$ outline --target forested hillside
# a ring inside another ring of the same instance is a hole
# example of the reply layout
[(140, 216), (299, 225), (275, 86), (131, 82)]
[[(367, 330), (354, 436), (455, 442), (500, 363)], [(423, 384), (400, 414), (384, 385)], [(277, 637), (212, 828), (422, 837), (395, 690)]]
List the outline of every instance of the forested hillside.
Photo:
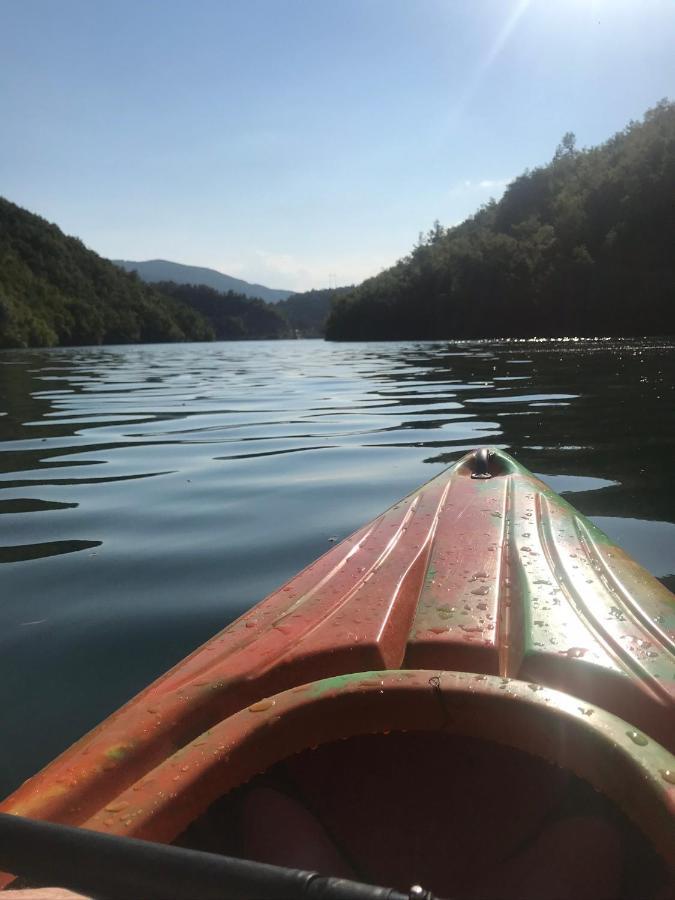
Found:
[(156, 286), (161, 292), (179, 301), (205, 317), (209, 321), (217, 339), (221, 340), (238, 339), (272, 339), (292, 336), (292, 330), (284, 316), (279, 313), (274, 305), (265, 302), (261, 299), (252, 299), (243, 294), (232, 291), (220, 292), (202, 284), (177, 284), (173, 282), (158, 282)]
[(85, 247), (78, 239), (64, 235), (58, 227), (0, 197), (0, 347), (12, 347), (194, 340), (207, 340), (215, 337), (212, 328), (202, 316), (185, 305), (175, 302)]
[(324, 337), (326, 323), (333, 301), (354, 289), (341, 287), (312, 290), (294, 294), (287, 299), (278, 303), (276, 307), (286, 318), (294, 332), (300, 337), (307, 338)]
[(163, 293), (189, 306), (202, 315), (210, 322), (217, 339), (269, 339), (294, 337), (309, 338), (323, 337), (325, 329), (325, 324), (332, 302), (351, 288), (338, 288), (308, 291), (294, 294), (286, 300), (272, 303), (231, 291), (220, 292), (202, 284), (177, 284), (173, 282), (158, 282), (155, 286)]
[(675, 104), (663, 101), (647, 112), (642, 122), (633, 122), (598, 148), (577, 150), (574, 134), (565, 135), (550, 164), (528, 171), (512, 182), (499, 202), (492, 201), (464, 223), (448, 230), (437, 223), (406, 258), (337, 301), (327, 324), (328, 339), (421, 339), (523, 336), (675, 334)]

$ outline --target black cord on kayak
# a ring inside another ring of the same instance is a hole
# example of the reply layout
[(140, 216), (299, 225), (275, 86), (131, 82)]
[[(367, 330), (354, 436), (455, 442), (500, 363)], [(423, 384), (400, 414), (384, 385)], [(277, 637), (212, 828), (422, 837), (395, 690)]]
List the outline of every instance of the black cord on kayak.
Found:
[(67, 888), (98, 900), (126, 900), (130, 897), (141, 897), (145, 900), (269, 900), (418, 900), (434, 900), (430, 893), (415, 885), (407, 895), (390, 889), (298, 870), (192, 850), (0, 813), (0, 869), (21, 877), (35, 885)]

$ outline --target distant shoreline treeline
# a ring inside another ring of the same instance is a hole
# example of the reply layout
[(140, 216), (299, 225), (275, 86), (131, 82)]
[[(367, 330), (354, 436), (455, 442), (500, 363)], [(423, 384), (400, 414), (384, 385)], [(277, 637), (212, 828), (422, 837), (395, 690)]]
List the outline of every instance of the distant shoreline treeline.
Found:
[(565, 135), (551, 162), (515, 178), (499, 202), (491, 201), (465, 222), (448, 230), (437, 223), (407, 257), (336, 301), (327, 324), (326, 338), (334, 340), (452, 339), (507, 337), (675, 334), (675, 105), (665, 100), (647, 112), (642, 123), (633, 122), (601, 146), (579, 151), (572, 133)]
[(143, 282), (135, 272), (128, 272), (85, 247), (79, 239), (64, 235), (58, 227), (0, 197), (0, 348), (183, 341), (207, 341), (217, 339), (250, 339), (322, 336), (331, 301), (346, 289), (300, 292), (275, 305), (231, 291), (219, 292), (203, 285), (180, 285), (170, 282), (151, 284)]

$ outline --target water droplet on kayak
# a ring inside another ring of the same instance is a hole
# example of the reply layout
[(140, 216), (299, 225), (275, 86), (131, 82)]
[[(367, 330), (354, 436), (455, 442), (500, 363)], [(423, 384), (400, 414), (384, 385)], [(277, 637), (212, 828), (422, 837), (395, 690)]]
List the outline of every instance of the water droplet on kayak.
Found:
[(471, 593), (475, 595), (483, 596), (488, 594), (490, 591), (490, 587), (484, 586), (472, 590)]
[(588, 650), (587, 648), (576, 647), (572, 647), (565, 651), (560, 651), (566, 655), (571, 658), (580, 658), (584, 657)]
[(487, 610), (487, 605), (485, 602), (481, 602), (477, 604), (477, 608), (481, 610)]
[(534, 692), (537, 692), (543, 690), (543, 689), (542, 685), (537, 684), (533, 683), (528, 683), (528, 688)]
[(104, 808), (106, 812), (118, 812), (124, 809), (129, 806), (129, 801), (117, 801), (108, 805)]
[(648, 743), (648, 739), (644, 735), (639, 732), (635, 730), (630, 730), (625, 733), (636, 745), (641, 746), (646, 746)]
[(669, 783), (675, 785), (675, 770), (671, 769), (661, 769), (660, 771), (661, 777)]
[(578, 707), (579, 711), (585, 716), (589, 716), (593, 715), (595, 709), (589, 708)]
[(257, 622), (254, 620), (249, 620), (245, 622), (245, 627), (248, 628), (253, 628), (256, 626)]
[(267, 698), (254, 703), (247, 708), (251, 712), (262, 712), (267, 710), (271, 708), (275, 705), (275, 700)]

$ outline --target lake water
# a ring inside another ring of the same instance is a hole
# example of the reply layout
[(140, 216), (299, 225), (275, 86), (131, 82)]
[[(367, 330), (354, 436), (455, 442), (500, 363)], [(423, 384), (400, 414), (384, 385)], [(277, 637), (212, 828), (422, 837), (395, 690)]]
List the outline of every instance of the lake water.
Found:
[(192, 344), (0, 352), (0, 794), (5, 794), (152, 679), (342, 538), (473, 447), (489, 444), (505, 448), (583, 511), (665, 583), (675, 590), (675, 344), (663, 340), (550, 342), (338, 344), (310, 341)]

